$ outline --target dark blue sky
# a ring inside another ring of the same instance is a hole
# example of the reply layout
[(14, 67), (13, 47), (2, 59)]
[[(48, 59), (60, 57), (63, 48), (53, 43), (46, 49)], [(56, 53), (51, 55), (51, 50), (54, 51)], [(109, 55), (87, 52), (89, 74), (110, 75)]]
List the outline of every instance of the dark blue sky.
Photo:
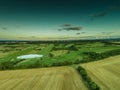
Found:
[(98, 37), (105, 36), (119, 36), (120, 34), (120, 7), (120, 0), (69, 0), (71, 1), (65, 0), (0, 0), (0, 39), (9, 39), (7, 38), (16, 39), (36, 39), (52, 37), (73, 37), (94, 36), (100, 36)]

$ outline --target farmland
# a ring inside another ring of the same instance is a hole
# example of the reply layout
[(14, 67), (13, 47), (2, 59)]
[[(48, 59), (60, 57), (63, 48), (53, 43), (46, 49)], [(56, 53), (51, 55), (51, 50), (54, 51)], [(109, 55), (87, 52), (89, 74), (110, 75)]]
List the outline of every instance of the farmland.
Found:
[(87, 70), (89, 76), (103, 89), (101, 90), (119, 90), (120, 88), (120, 68), (119, 70), (120, 66), (120, 55), (112, 57), (99, 61), (93, 62), (92, 62), (85, 64), (80, 65)]
[(82, 81), (81, 77), (78, 74), (76, 70), (70, 67), (55, 67), (57, 68), (53, 67), (55, 68), (49, 68), (35, 69), (19, 70), (4, 71), (0, 71), (0, 90), (88, 90), (87, 88)]
[[(91, 90), (96, 87), (95, 84), (103, 90), (119, 90), (119, 83), (120, 85), (119, 79), (120, 73), (119, 68), (120, 64), (120, 56), (116, 56), (116, 55), (120, 55), (120, 44), (118, 43), (103, 41), (80, 41), (78, 42), (26, 42), (22, 43), (24, 42), (10, 43), (12, 42), (4, 43), (0, 43), (0, 90), (23, 90), (25, 87), (25, 90), (88, 90), (88, 88)], [(28, 55), (31, 54), (43, 55), (43, 57), (39, 58), (17, 59), (18, 56), (24, 55)], [(78, 66), (81, 65), (86, 71), (82, 72), (82, 74), (76, 70), (77, 65)], [(86, 86), (86, 81), (88, 82), (89, 86), (87, 84)], [(87, 71), (87, 74), (84, 73)], [(99, 89), (94, 89), (97, 90), (101, 90)]]
[[(89, 42), (85, 41), (87, 42), (83, 41), (85, 42), (81, 42), (59, 43), (55, 42), (49, 43), (37, 43), (31, 42), (33, 43), (6, 43), (0, 44), (0, 68), (1, 70), (14, 69), (18, 69), (35, 68), (48, 67), (57, 66), (61, 66), (77, 64), (84, 62), (88, 62), (99, 59), (97, 58), (99, 55), (100, 57), (98, 58), (101, 59), (111, 56), (109, 53), (113, 53), (118, 52), (117, 54), (119, 54), (120, 45), (118, 44), (102, 42), (103, 41), (95, 41), (91, 43), (89, 40)], [(22, 55), (26, 55), (29, 54), (40, 54), (44, 56), (42, 58), (28, 59), (21, 60), (17, 60), (17, 57)], [(104, 56), (105, 54), (106, 52), (106, 56)], [(93, 56), (95, 57), (90, 57)], [(94, 54), (96, 55), (93, 55)]]

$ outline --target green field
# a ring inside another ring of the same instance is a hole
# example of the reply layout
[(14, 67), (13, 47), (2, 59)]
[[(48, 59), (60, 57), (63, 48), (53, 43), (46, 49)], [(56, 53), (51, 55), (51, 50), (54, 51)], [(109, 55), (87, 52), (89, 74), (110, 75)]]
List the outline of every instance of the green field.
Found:
[[(8, 44), (0, 44), (0, 68), (1, 70), (12, 69), (16, 69), (35, 68), (57, 66), (62, 66), (69, 65), (78, 64), (82, 62), (88, 62), (90, 58), (89, 58), (87, 54), (83, 54), (86, 52), (90, 52), (89, 53), (93, 52), (99, 54), (107, 52), (114, 50), (118, 50), (120, 49), (120, 45), (117, 45), (113, 43), (109, 44), (103, 42), (97, 41), (99, 42), (95, 41), (97, 42), (91, 42), (93, 43), (87, 42), (80, 42), (72, 43), (74, 42), (68, 43), (45, 43), (30, 44), (26, 43)], [(28, 54), (42, 54), (43, 56), (42, 58), (26, 59), (22, 60), (18, 60), (17, 57), (21, 55), (26, 55)]]

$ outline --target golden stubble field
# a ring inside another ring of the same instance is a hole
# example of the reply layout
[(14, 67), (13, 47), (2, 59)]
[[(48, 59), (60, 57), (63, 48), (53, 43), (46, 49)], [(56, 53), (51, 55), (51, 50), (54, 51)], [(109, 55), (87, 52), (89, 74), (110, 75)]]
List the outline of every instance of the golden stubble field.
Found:
[(87, 70), (89, 76), (103, 89), (101, 90), (120, 90), (120, 55), (112, 57), (99, 61), (92, 62), (90, 63), (82, 64), (81, 66)]
[(48, 68), (34, 69), (18, 70), (4, 71), (0, 71), (0, 90), (88, 90), (86, 86), (84, 84), (80, 76), (77, 72), (76, 70), (71, 67), (51, 67), (53, 68)]

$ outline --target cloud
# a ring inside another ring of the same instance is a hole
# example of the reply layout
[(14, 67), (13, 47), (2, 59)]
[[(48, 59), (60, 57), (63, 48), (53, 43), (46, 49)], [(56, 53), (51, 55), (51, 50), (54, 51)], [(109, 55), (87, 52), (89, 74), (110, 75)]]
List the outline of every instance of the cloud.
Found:
[(2, 30), (7, 30), (8, 28), (7, 27), (3, 27)]
[(31, 38), (29, 39), (33, 38), (32, 39), (36, 38), (36, 36), (32, 36), (26, 37), (22, 36), (24, 37), (17, 37), (17, 38), (22, 39)]
[(81, 32), (81, 34), (85, 34), (87, 32)]
[(66, 24), (62, 25), (62, 27), (69, 27), (73, 25), (70, 24)]
[(63, 30), (68, 30), (66, 31), (73, 30), (82, 30), (82, 29), (81, 25), (80, 27), (73, 27), (63, 28)]
[(104, 12), (94, 13), (96, 14), (91, 14), (88, 16), (93, 17), (103, 17), (107, 15), (109, 13), (105, 11)]
[(58, 29), (58, 31), (62, 31), (62, 29)]
[(109, 35), (115, 33), (113, 32), (100, 32), (104, 35)]
[(58, 29), (58, 31), (67, 30), (65, 31), (76, 30), (77, 31), (82, 30), (83, 27), (81, 26), (74, 26), (70, 24), (66, 24), (62, 25), (62, 28)]
[(108, 11), (112, 12), (113, 11), (120, 10), (120, 6), (113, 6), (109, 8)]
[(94, 17), (91, 19), (93, 20), (93, 18), (101, 17), (103, 17), (114, 11), (119, 10), (120, 10), (120, 6), (113, 6), (103, 11), (95, 13), (89, 15), (90, 17)]
[(76, 33), (76, 35), (80, 35), (82, 33)]
[(76, 33), (76, 35), (79, 35), (87, 33), (85, 32), (78, 32), (80, 33)]

